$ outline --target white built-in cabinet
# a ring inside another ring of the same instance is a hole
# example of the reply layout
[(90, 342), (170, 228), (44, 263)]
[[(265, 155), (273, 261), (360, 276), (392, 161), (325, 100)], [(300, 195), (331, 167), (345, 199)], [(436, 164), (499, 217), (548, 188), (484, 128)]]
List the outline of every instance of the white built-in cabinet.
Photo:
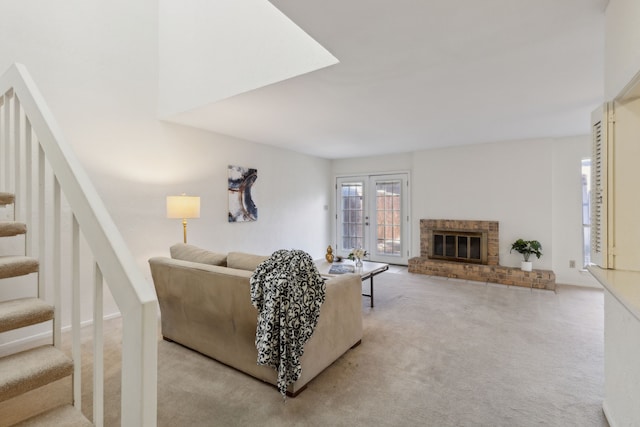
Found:
[(592, 119), (592, 137), (593, 141), (592, 160), (592, 235), (591, 258), (593, 263), (603, 268), (633, 271), (640, 271), (640, 97), (631, 91), (625, 96), (606, 104), (594, 113)]
[(592, 198), (592, 261), (600, 267), (589, 267), (592, 273), (605, 288), (604, 312), (605, 384), (603, 408), (611, 427), (640, 425), (640, 205), (640, 77), (635, 84), (630, 84), (625, 92), (593, 115)]

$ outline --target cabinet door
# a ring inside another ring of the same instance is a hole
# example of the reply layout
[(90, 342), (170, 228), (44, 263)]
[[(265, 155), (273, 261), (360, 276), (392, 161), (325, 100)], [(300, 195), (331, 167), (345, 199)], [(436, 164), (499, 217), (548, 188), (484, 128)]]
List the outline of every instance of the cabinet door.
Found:
[(613, 106), (605, 104), (592, 113), (592, 163), (591, 170), (592, 174), (591, 181), (592, 185), (591, 194), (591, 262), (603, 268), (613, 268), (613, 263), (610, 259), (609, 247), (611, 243), (609, 239), (609, 228), (608, 218), (612, 217), (611, 207), (609, 201), (611, 183), (609, 166), (611, 155), (612, 145), (609, 140), (610, 128), (613, 124)]

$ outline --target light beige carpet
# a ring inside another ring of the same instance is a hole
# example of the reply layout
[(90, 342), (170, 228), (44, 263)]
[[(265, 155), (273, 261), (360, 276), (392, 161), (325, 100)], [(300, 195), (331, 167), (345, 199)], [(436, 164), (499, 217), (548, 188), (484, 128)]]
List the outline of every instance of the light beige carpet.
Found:
[[(534, 426), (607, 426), (601, 407), (603, 396), (603, 295), (601, 290), (559, 286), (557, 293), (409, 274), (400, 268), (400, 273), (385, 273), (375, 278), (375, 308), (369, 308), (369, 298), (363, 297), (364, 337), (360, 346), (350, 351), (321, 374), (297, 397), (284, 402), (275, 388), (173, 343), (159, 342), (158, 426)], [(109, 376), (106, 380), (109, 397), (106, 425), (119, 425), (118, 405), (119, 384), (117, 363), (107, 362)]]

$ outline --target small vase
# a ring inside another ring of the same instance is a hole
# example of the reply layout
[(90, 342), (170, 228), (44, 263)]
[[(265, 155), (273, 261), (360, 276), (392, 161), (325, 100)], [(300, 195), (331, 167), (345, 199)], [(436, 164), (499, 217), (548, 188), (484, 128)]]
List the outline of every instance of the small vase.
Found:
[(361, 269), (362, 269), (363, 265), (362, 260), (360, 258), (356, 258), (355, 265), (356, 268)]
[(325, 257), (325, 258), (328, 263), (333, 263), (334, 261), (334, 257), (332, 248), (329, 244)]

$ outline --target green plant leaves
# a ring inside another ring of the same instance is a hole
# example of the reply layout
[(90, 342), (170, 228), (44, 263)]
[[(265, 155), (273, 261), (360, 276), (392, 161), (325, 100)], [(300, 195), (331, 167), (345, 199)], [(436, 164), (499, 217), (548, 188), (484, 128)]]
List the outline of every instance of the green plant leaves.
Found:
[(532, 240), (526, 241), (522, 239), (517, 239), (512, 245), (510, 252), (515, 251), (523, 255), (524, 261), (528, 261), (531, 254), (535, 254), (538, 259), (542, 256), (542, 247), (540, 243), (536, 240)]

